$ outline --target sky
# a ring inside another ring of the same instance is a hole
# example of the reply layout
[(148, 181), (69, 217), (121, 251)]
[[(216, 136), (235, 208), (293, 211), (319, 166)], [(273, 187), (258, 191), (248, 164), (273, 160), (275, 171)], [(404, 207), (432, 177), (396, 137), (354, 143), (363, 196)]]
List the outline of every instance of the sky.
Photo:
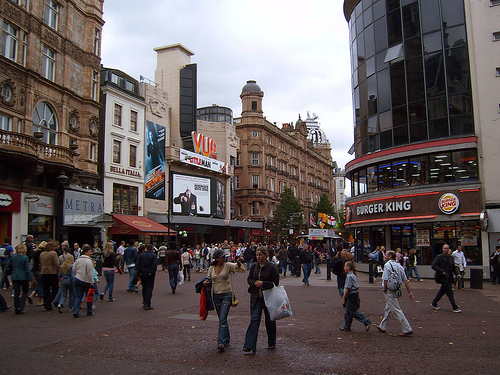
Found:
[(299, 116), (305, 120), (308, 112), (315, 113), (332, 147), (332, 157), (342, 169), (354, 157), (347, 153), (353, 142), (353, 133), (348, 24), (343, 16), (343, 0), (312, 0), (306, 1), (269, 0), (105, 0), (101, 53), (103, 67), (118, 69), (139, 80), (141, 75), (153, 81), (156, 64), (156, 53), (152, 48), (179, 43), (194, 52), (190, 62), (197, 63), (198, 79), (198, 108), (215, 104), (231, 108), (235, 117), (241, 116), (241, 90), (248, 80), (255, 80), (264, 93), (263, 110), (267, 120), (278, 124), (296, 122)]

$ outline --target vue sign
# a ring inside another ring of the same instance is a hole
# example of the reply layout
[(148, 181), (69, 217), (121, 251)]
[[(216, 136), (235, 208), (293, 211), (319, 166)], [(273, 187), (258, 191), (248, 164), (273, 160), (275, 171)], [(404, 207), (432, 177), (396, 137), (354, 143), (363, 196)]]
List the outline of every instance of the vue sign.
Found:
[(206, 136), (201, 134), (197, 134), (195, 130), (191, 133), (194, 146), (194, 152), (210, 158), (217, 159), (217, 148), (215, 140), (212, 139)]

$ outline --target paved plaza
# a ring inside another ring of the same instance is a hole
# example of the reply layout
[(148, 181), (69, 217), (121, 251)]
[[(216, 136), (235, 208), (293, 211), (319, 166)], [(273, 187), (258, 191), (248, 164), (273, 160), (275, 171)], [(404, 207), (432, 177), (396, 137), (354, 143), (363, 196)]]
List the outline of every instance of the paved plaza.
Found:
[[(67, 308), (60, 314), (56, 309), (48, 313), (35, 305), (28, 305), (24, 316), (15, 315), (12, 310), (0, 314), (0, 323), (2, 328), (0, 373), (13, 374), (294, 374), (498, 374), (498, 345), (500, 314), (500, 286), (485, 282), (482, 290), (470, 289), (468, 280), (464, 291), (455, 291), (455, 299), (464, 312), (454, 314), (446, 297), (440, 302), (441, 310), (435, 312), (429, 305), (439, 287), (431, 280), (410, 282), (416, 299), (409, 302), (405, 291), (400, 303), (415, 333), (412, 337), (399, 338), (400, 326), (395, 320), (391, 321), (385, 334), (378, 333), (374, 326), (381, 320), (385, 302), (379, 283), (369, 284), (367, 275), (360, 273), (361, 311), (373, 321), (372, 329), (366, 334), (363, 325), (354, 320), (352, 332), (338, 331), (344, 313), (336, 286), (336, 276), (328, 281), (324, 269), (321, 275), (312, 274), (310, 287), (302, 284), (300, 278), (289, 276), (280, 279), (290, 297), (293, 315), (277, 322), (278, 341), (276, 350), (268, 350), (265, 330), (262, 322), (256, 356), (243, 356), (241, 351), (249, 318), (249, 300), (245, 274), (234, 274), (233, 279), (240, 305), (230, 311), (231, 344), (223, 354), (216, 351), (217, 320), (213, 311), (206, 322), (198, 318), (199, 294), (194, 293), (194, 284), (205, 275), (193, 272), (192, 280), (179, 287), (175, 295), (171, 294), (166, 273), (158, 271), (153, 298), (153, 311), (143, 311), (141, 293), (126, 293), (127, 275), (115, 275), (115, 302), (96, 301), (95, 316), (74, 319)], [(1, 291), (9, 304), (13, 304), (9, 291)], [(100, 290), (105, 286), (104, 277), (101, 277)]]

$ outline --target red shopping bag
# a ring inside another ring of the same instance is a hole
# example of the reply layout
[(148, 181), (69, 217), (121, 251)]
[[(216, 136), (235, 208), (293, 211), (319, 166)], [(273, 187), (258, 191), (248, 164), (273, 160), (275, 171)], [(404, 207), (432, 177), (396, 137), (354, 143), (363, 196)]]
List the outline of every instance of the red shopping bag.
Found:
[(208, 315), (207, 306), (207, 300), (205, 287), (202, 287), (201, 289), (200, 304), (200, 309), (199, 313), (201, 321), (202, 320), (206, 320)]
[(89, 303), (93, 303), (94, 301), (95, 290), (92, 286), (88, 291), (87, 293), (86, 302)]

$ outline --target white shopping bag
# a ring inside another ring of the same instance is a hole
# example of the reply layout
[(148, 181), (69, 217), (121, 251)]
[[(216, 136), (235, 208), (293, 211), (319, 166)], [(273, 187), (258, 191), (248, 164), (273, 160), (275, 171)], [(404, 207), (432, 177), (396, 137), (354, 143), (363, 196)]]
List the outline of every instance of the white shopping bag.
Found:
[(183, 273), (184, 272), (180, 271), (179, 270), (177, 279), (178, 281), (178, 285), (183, 285), (184, 281), (184, 278)]
[(270, 315), (270, 319), (273, 321), (281, 319), (292, 315), (292, 312), (289, 300), (286, 292), (283, 286), (278, 286), (262, 291), (265, 303)]

